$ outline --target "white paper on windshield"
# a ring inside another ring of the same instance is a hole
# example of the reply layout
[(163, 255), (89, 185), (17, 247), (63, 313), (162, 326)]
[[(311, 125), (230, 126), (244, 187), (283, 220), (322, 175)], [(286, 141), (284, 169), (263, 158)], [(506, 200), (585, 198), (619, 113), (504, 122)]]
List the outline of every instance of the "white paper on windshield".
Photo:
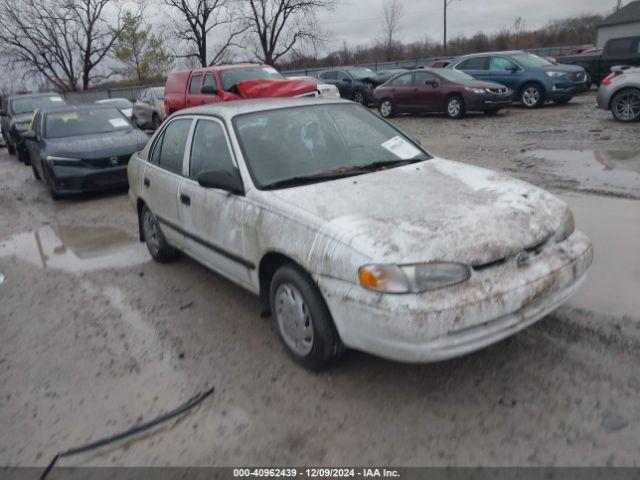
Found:
[(278, 73), (276, 72), (278, 71), (271, 67), (263, 67), (263, 71), (269, 73)]
[(48, 99), (52, 102), (56, 102), (60, 103), (64, 101), (63, 100), (61, 97), (57, 96), (52, 96)]
[(120, 127), (126, 127), (128, 126), (127, 121), (121, 118), (116, 118), (112, 119), (109, 119), (109, 121), (113, 127), (119, 128)]
[(380, 145), (401, 159), (410, 159), (417, 156), (421, 151), (398, 135)]

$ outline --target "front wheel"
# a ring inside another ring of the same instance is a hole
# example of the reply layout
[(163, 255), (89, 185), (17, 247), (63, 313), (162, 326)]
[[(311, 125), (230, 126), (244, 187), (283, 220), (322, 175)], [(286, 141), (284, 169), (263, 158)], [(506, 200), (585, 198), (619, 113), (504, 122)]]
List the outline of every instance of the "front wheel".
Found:
[(544, 101), (544, 93), (542, 89), (539, 85), (533, 84), (529, 84), (524, 86), (520, 93), (520, 101), (523, 106), (527, 108), (537, 108), (543, 105)]
[(141, 209), (141, 219), (143, 235), (148, 249), (153, 259), (161, 263), (166, 263), (176, 258), (178, 251), (169, 245), (166, 240), (155, 217), (146, 205)]
[(379, 106), (379, 111), (382, 117), (385, 118), (390, 118), (394, 116), (395, 116), (395, 108), (392, 101), (391, 100), (387, 98), (382, 101)]
[(445, 106), (446, 112), (449, 117), (453, 119), (459, 119), (464, 117), (466, 113), (466, 109), (464, 101), (460, 96), (455, 95), (448, 99)]
[(354, 102), (364, 105), (365, 103), (365, 98), (364, 93), (360, 90), (356, 90), (353, 94), (352, 98)]
[(627, 89), (616, 93), (611, 101), (611, 111), (616, 120), (626, 123), (638, 120), (640, 120), (640, 90), (636, 89)]
[(7, 142), (7, 149), (9, 154), (11, 155), (15, 155), (16, 151), (15, 152), (15, 148), (11, 140), (12, 139), (7, 139), (6, 144)]
[(319, 290), (308, 274), (298, 267), (292, 264), (288, 264), (279, 268), (274, 275), (270, 287), (270, 305), (276, 328), (290, 356), (297, 362), (306, 368), (312, 370), (319, 370), (325, 368), (341, 355), (344, 350), (342, 342), (336, 330), (328, 308)]

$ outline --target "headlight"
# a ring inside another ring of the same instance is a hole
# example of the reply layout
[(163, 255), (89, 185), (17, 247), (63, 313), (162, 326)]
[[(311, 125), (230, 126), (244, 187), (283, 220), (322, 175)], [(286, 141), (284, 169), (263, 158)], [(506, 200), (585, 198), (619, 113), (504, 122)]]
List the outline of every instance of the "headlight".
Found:
[(563, 215), (562, 223), (556, 231), (554, 237), (556, 242), (560, 242), (565, 240), (567, 238), (574, 232), (575, 228), (575, 223), (573, 215), (571, 210), (567, 207)]
[(28, 121), (27, 123), (15, 123), (14, 126), (15, 129), (20, 132), (24, 132), (24, 131), (28, 130), (29, 125)]
[(465, 87), (465, 90), (471, 92), (475, 94), (481, 94), (485, 93), (486, 90), (483, 88), (479, 88)]
[(359, 283), (366, 288), (387, 293), (419, 293), (454, 285), (468, 280), (472, 274), (469, 267), (462, 264), (446, 262), (433, 262), (420, 264), (402, 265), (369, 265), (359, 268)]
[(566, 72), (554, 71), (545, 71), (544, 74), (548, 77), (558, 77), (566, 75)]
[(77, 164), (77, 163), (82, 161), (81, 159), (69, 157), (47, 156), (46, 161), (51, 165)]

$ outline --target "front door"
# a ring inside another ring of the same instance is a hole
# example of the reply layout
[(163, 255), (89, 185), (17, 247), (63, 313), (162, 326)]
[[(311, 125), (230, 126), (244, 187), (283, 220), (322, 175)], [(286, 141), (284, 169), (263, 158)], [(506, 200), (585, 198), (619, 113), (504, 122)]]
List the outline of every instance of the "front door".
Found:
[(507, 58), (499, 56), (493, 56), (490, 58), (488, 78), (492, 79), (491, 81), (499, 83), (508, 87), (516, 91), (521, 83), (521, 79), (523, 75), (523, 70), (511, 60)]
[(244, 225), (245, 198), (222, 190), (201, 187), (197, 180), (199, 174), (205, 170), (232, 171), (237, 169), (231, 150), (224, 125), (216, 119), (208, 118), (198, 118), (193, 133), (188, 166), (188, 175), (180, 180), (178, 199), (179, 212), (188, 252), (214, 270), (232, 280), (245, 285), (250, 285), (250, 273), (256, 266), (245, 256), (243, 235)]
[(202, 73), (193, 73), (190, 79), (188, 90), (186, 97), (186, 106), (191, 107), (196, 106), (202, 104), (201, 99), (202, 96), (201, 91)]
[(169, 243), (180, 248), (184, 248), (184, 238), (180, 224), (180, 219), (178, 209), (178, 189), (180, 180), (182, 176), (187, 142), (193, 122), (193, 118), (178, 118), (171, 121), (156, 139), (149, 156), (150, 161), (146, 164), (143, 176), (143, 199), (159, 223), (162, 231)]
[(444, 100), (442, 98), (442, 84), (432, 72), (415, 72), (413, 81), (415, 92), (413, 96), (414, 110), (427, 112), (436, 111), (441, 111)]

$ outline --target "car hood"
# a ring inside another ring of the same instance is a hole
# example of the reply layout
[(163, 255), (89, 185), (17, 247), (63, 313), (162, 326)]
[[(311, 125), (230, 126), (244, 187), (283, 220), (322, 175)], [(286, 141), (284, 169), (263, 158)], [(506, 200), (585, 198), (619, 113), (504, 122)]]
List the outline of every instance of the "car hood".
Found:
[(137, 128), (124, 131), (119, 131), (100, 134), (86, 135), (53, 139), (47, 139), (47, 154), (50, 155), (84, 159), (87, 160), (98, 159), (113, 156), (118, 156), (129, 155), (144, 148), (150, 138)]
[(338, 244), (346, 245), (375, 262), (404, 263), (434, 261), (452, 261), (477, 266), (494, 262), (545, 242), (558, 229), (567, 208), (564, 203), (549, 193), (528, 184), (488, 170), (442, 159), (436, 158), (428, 161), (364, 175), (274, 191), (276, 203), (292, 212), (303, 210), (308, 221), (315, 221), (318, 229), (312, 248), (324, 253), (334, 251)]
[(554, 64), (556, 65), (551, 65), (543, 67), (542, 66), (542, 70), (547, 71), (557, 71), (569, 73), (581, 73), (585, 71), (584, 68), (576, 65), (560, 64)]
[(279, 97), (292, 97), (316, 92), (317, 88), (316, 83), (309, 80), (287, 79), (282, 80), (260, 79), (254, 79), (237, 83), (232, 87), (233, 93), (237, 94), (240, 98), (249, 99)]

